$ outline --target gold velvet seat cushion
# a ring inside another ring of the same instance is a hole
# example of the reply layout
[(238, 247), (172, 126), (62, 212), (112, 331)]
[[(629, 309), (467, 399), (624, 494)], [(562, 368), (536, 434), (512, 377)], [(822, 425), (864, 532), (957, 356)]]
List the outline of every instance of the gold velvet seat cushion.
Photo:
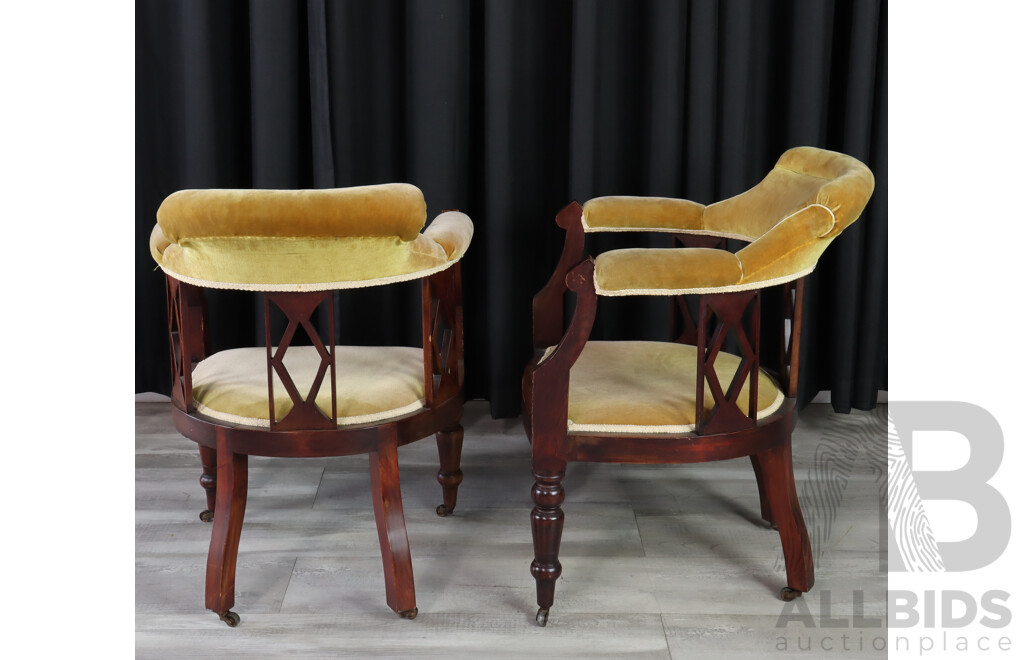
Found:
[[(371, 423), (410, 413), (424, 406), (424, 373), (422, 348), (336, 346), (336, 385), (338, 426)], [(269, 427), (269, 413), (266, 347), (231, 349), (214, 354), (198, 364), (193, 373), (193, 398), (197, 411), (209, 417), (233, 424)], [(312, 346), (290, 346), (285, 353), (283, 361), (301, 396), (307, 396), (320, 363), (320, 356)], [(281, 420), (292, 409), (292, 402), (275, 370), (274, 377), (275, 418)], [(331, 411), (331, 391), (329, 370), (315, 400), (318, 406), (329, 418)]]
[(151, 254), (163, 270), (174, 278), (201, 286), (262, 291), (296, 291), (353, 288), (413, 279), (445, 269), (463, 257), (473, 235), (473, 225), (467, 216), (458, 212), (441, 213), (422, 234), (427, 210), (420, 189), (405, 183), (324, 190), (182, 190), (171, 195), (161, 204), (150, 240)]
[[(686, 433), (695, 430), (697, 350), (695, 346), (663, 342), (621, 341), (590, 341), (571, 369), (568, 408), (568, 431), (576, 433)], [(758, 419), (776, 412), (785, 398), (770, 378), (762, 372), (759, 376), (757, 397)], [(720, 352), (714, 365), (724, 392), (727, 390), (740, 361), (736, 356)], [(705, 383), (704, 409), (709, 412), (715, 403), (709, 386)], [(741, 410), (748, 400), (749, 377), (745, 380), (740, 396)]]

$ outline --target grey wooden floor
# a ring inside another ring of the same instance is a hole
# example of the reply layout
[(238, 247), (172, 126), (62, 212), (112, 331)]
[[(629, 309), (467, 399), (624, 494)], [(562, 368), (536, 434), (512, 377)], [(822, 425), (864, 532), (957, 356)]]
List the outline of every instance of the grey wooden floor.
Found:
[(467, 404), (462, 486), (456, 515), (442, 520), (433, 511), (440, 501), (435, 446), (430, 438), (400, 449), (401, 479), (417, 589), (418, 619), (401, 620), (386, 607), (365, 456), (325, 459), (251, 459), (248, 503), (238, 559), (236, 607), (242, 623), (232, 630), (202, 606), (205, 563), (211, 527), (197, 518), (205, 503), (196, 446), (175, 432), (166, 403), (136, 403), (136, 651), (140, 659), (202, 656), (406, 658), (719, 658), (804, 657), (886, 657), (871, 647), (884, 642), (886, 574), (879, 558), (880, 496), (885, 490), (885, 409), (836, 416), (827, 405), (812, 405), (801, 414), (793, 444), (798, 486), (815, 549), (817, 586), (787, 611), (777, 593), (786, 582), (778, 535), (760, 521), (756, 485), (747, 459), (689, 466), (638, 466), (570, 464), (566, 480), (565, 526), (561, 552), (563, 571), (547, 628), (537, 628), (531, 563), (529, 446), (518, 420), (491, 420), (482, 401)]

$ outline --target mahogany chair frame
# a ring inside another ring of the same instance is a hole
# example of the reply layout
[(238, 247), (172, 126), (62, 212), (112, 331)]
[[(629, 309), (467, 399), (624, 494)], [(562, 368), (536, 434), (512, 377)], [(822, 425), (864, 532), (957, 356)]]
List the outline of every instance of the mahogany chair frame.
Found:
[[(463, 322), (460, 262), (444, 270), (421, 278), (425, 403), (422, 409), (375, 423), (337, 426), (333, 291), (265, 293), (265, 306), (269, 408), (269, 428), (227, 424), (197, 412), (192, 396), (192, 369), (210, 353), (207, 307), (203, 288), (166, 276), (171, 357), (173, 422), (178, 431), (198, 444), (203, 470), (199, 480), (207, 495), (207, 509), (200, 514), (201, 521), (213, 523), (207, 566), (205, 605), (233, 628), (241, 618), (229, 609), (234, 605), (236, 561), (246, 504), (248, 457), (332, 457), (368, 453), (373, 504), (383, 560), (387, 605), (403, 618), (414, 619), (417, 613), (411, 558), (400, 491), (397, 447), (435, 434), (441, 467), (436, 477), (442, 488), (443, 503), (436, 508), (438, 516), (447, 516), (454, 511), (462, 475), (460, 464), (463, 439), (464, 369)], [(298, 328), (303, 327), (322, 360), (311, 390), (304, 396), (296, 387), (282, 360)], [(293, 404), (287, 415), (279, 419), (274, 412), (274, 372), (278, 375)], [(275, 351), (271, 330), (271, 306), (279, 308), (289, 321)], [(321, 304), (328, 305), (329, 341), (324, 344), (311, 322)], [(332, 406), (329, 416), (314, 403), (325, 380), (330, 381)]]
[[(562, 570), (558, 555), (563, 525), (564, 480), (568, 461), (656, 464), (694, 463), (750, 456), (758, 489), (762, 518), (780, 532), (789, 584), (781, 590), (782, 599), (789, 600), (810, 589), (814, 582), (812, 550), (796, 492), (791, 455), (791, 434), (794, 427), (803, 296), (803, 279), (783, 284), (783, 323), (792, 323), (788, 339), (783, 326), (778, 334), (780, 368), (770, 375), (786, 397), (779, 409), (758, 420), (756, 409), (758, 376), (762, 353), (760, 325), (762, 289), (696, 295), (696, 319), (682, 296), (673, 296), (672, 337), (697, 347), (696, 412), (695, 431), (688, 433), (617, 434), (568, 431), (569, 371), (585, 347), (592, 328), (597, 308), (593, 260), (585, 255), (585, 239), (581, 206), (574, 201), (557, 215), (556, 223), (567, 232), (563, 252), (549, 281), (533, 300), (534, 356), (526, 367), (523, 380), (524, 424), (532, 446), (533, 492), (532, 526), (535, 556), (530, 570), (537, 583), (538, 625), (546, 625), (554, 597), (555, 584)], [(731, 328), (741, 352), (741, 363), (730, 383), (721, 384), (713, 367)], [(675, 233), (675, 242), (692, 247), (725, 247), (725, 239)], [(573, 317), (564, 331), (563, 299), (569, 290), (577, 295)], [(705, 381), (715, 401), (709, 412), (704, 410)], [(749, 401), (739, 400), (744, 380), (749, 380)]]

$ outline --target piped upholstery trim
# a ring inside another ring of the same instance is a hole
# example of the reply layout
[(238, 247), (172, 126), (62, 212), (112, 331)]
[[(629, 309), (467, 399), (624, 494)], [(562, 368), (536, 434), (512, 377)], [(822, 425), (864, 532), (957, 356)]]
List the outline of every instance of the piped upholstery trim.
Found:
[[(662, 425), (658, 426), (618, 424), (578, 424), (568, 419), (567, 430), (571, 433), (581, 434), (592, 433), (639, 434), (679, 434), (695, 432), (695, 424), (679, 425)], [(757, 413), (757, 419), (763, 419), (775, 413), (782, 405), (786, 398), (780, 391), (770, 405)]]
[(832, 232), (835, 227), (836, 223), (836, 219), (834, 211), (830, 207), (818, 203), (814, 203), (816, 204), (811, 204), (797, 212), (798, 213), (812, 207), (820, 207), (826, 210), (830, 215), (832, 219), (832, 224), (828, 231), (823, 233), (818, 236), (819, 238), (823, 238)]
[(585, 233), (623, 233), (632, 232), (680, 234), (715, 237), (741, 241), (748, 243), (752, 241), (751, 237), (742, 234), (710, 230), (703, 230), (657, 227), (591, 227), (583, 218), (582, 225)]
[[(421, 399), (414, 403), (395, 409), (372, 414), (337, 418), (338, 427), (367, 424), (401, 416), (414, 412), (425, 407), (425, 399)], [(197, 412), (207, 417), (232, 424), (250, 426), (262, 428), (270, 428), (269, 419), (245, 417), (213, 409), (193, 400)]]
[(758, 280), (737, 284), (714, 287), (683, 288), (675, 289), (640, 289), (606, 290), (602, 289), (595, 280), (595, 291), (597, 295), (609, 297), (634, 296), (665, 296), (725, 293), (765, 288), (799, 279), (813, 272), (816, 264), (805, 270), (765, 280)]

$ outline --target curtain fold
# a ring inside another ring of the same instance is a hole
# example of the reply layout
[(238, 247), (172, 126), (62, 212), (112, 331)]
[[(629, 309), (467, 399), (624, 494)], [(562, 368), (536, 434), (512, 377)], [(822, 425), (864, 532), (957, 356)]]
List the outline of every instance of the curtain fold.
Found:
[[(162, 198), (180, 188), (219, 187), (323, 188), (406, 180), (424, 190), (430, 216), (455, 207), (473, 217), (477, 236), (463, 263), (468, 397), (488, 399), (497, 418), (518, 415), (522, 367), (530, 353), (530, 299), (551, 274), (564, 237), (552, 219), (566, 203), (609, 194), (682, 197), (709, 204), (755, 185), (787, 147), (810, 145), (846, 152), (866, 162), (876, 175), (876, 192), (863, 217), (829, 248), (808, 282), (799, 402), (805, 404), (820, 390), (831, 390), (835, 409), (870, 408), (886, 384), (886, 190), (886, 3), (879, 0), (691, 0), (588, 1), (502, 0), (259, 1), (214, 3), (139, 0), (136, 11), (136, 237), (136, 391), (169, 391), (164, 280), (153, 268), (146, 243)], [(338, 294), (336, 330), (339, 342), (419, 344), (418, 286), (398, 285), (373, 292), (354, 290)], [(668, 307), (663, 299), (601, 300), (594, 337), (667, 339)], [(262, 341), (262, 302), (234, 292), (215, 292), (212, 341), (214, 350)], [(592, 248), (667, 245), (664, 236), (598, 235)]]

